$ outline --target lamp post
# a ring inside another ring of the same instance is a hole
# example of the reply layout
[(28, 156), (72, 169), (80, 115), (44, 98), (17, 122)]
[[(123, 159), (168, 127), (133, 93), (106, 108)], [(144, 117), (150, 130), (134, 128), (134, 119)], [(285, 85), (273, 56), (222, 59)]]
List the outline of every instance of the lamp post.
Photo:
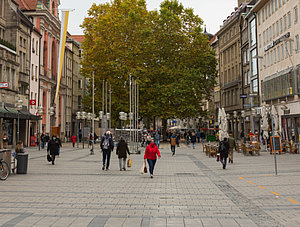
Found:
[(86, 125), (84, 125), (86, 117), (86, 112), (82, 111), (81, 114), (81, 118), (83, 123), (82, 124), (82, 138), (83, 150), (84, 148), (84, 126)]
[(54, 108), (52, 105), (49, 109), (50, 121), (50, 137), (52, 137), (52, 116), (56, 113), (54, 112)]
[(267, 104), (265, 105), (267, 114), (271, 117), (272, 124), (271, 128), (272, 126), (272, 146), (271, 150), (272, 149), (274, 153), (275, 172), (276, 177), (277, 175), (277, 162), (276, 155), (275, 146), (274, 131), (273, 127), (274, 123), (274, 116), (272, 114), (270, 105)]
[(234, 120), (234, 137), (236, 141), (237, 139), (237, 111), (235, 111), (233, 112)]
[(77, 112), (76, 114), (77, 124), (77, 148), (79, 148), (79, 122), (81, 118), (81, 112)]
[(289, 140), (287, 130), (287, 122), (285, 116), (285, 112), (289, 110), (290, 109), (286, 106), (286, 102), (284, 101), (281, 102), (282, 105), (280, 107), (283, 111), (283, 119), (285, 123), (284, 124), (284, 132), (286, 139), (287, 143)]
[(18, 98), (17, 107), (18, 114), (17, 127), (17, 140), (16, 140), (18, 144), (19, 140), (19, 127), (20, 129), (19, 124), (20, 126), (19, 118), (19, 114), (20, 112), (18, 111), (22, 110), (22, 108), (23, 100), (19, 99)]
[(93, 143), (94, 139), (93, 136), (94, 136), (92, 133), (92, 140), (90, 141), (91, 136), (90, 136), (93, 130), (90, 128), (93, 127), (91, 122), (92, 121), (94, 117), (92, 113), (88, 113), (87, 115), (87, 119), (89, 122), (89, 136), (88, 134), (89, 138), (89, 144), (91, 144), (91, 151), (90, 149), (91, 153), (89, 154), (93, 155), (94, 154), (93, 147)]
[[(43, 113), (43, 107), (42, 106), (38, 106), (37, 111), (37, 116), (41, 117)], [(39, 151), (40, 149), (40, 142), (41, 144), (40, 137), (40, 119), (38, 119), (38, 132), (39, 146)]]
[(99, 116), (100, 122), (99, 120), (100, 124), (100, 134), (102, 138), (103, 132), (103, 128), (102, 130), (103, 124), (102, 120), (103, 118), (103, 111), (99, 111)]
[(243, 134), (243, 138), (242, 138), (245, 144), (246, 140), (245, 142), (245, 112), (243, 109), (241, 112), (241, 116), (243, 120), (243, 128), (242, 126)]

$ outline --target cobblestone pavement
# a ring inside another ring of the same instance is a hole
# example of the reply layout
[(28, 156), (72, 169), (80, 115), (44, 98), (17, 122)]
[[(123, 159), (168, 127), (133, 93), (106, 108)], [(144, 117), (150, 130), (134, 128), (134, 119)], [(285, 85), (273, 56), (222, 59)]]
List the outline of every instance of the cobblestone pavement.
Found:
[(168, 144), (162, 144), (161, 149), (162, 157), (157, 163), (153, 180), (146, 174), (139, 174), (143, 161), (143, 155), (132, 155), (133, 167), (125, 171), (119, 171), (118, 160), (114, 151), (112, 157), (110, 171), (101, 171), (101, 155), (98, 144), (94, 155), (90, 155), (88, 149), (74, 149), (68, 144), (64, 144), (61, 153), (54, 166), (46, 161), (46, 150), (39, 151), (35, 148), (26, 150), (29, 154), (29, 162), (28, 173), (24, 175), (12, 174), (6, 181), (0, 182), (1, 203), (0, 210), (0, 226), (52, 226), (129, 227), (168, 226), (172, 227), (225, 226), (231, 227), (238, 226), (300, 226), (300, 155), (285, 154), (278, 156), (278, 176), (274, 176), (274, 158), (269, 154), (263, 151), (261, 156), (244, 156), (235, 152), (234, 163), (228, 165), (227, 169), (223, 170), (220, 163), (214, 158), (207, 157), (202, 151), (202, 146), (198, 143), (195, 150), (184, 145), (176, 149), (176, 154), (173, 158)]

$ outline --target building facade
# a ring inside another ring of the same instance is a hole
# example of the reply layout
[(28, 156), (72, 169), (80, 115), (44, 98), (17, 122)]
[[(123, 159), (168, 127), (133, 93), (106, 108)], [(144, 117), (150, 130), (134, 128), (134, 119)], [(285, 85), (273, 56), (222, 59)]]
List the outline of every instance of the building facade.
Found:
[(300, 33), (299, 11), (300, 3), (296, 0), (260, 0), (253, 9), (253, 12), (257, 14), (258, 55), (260, 59), (259, 68), (260, 79), (259, 84), (259, 89), (261, 96), (261, 106), (269, 105), (274, 106), (272, 114), (275, 120), (275, 131), (279, 131), (285, 140), (293, 140), (299, 143), (300, 127), (300, 107), (299, 103), (300, 83), (300, 75), (299, 71), (300, 55), (299, 37)]
[[(30, 121), (37, 122), (37, 117), (31, 114), (28, 110), (29, 103), (31, 48), (31, 36), (33, 29), (33, 24), (31, 20), (19, 10), (18, 5), (15, 1), (9, 0), (2, 0), (0, 6), (0, 81), (8, 86), (3, 86), (0, 90), (0, 100), (1, 104), (0, 115), (0, 133), (2, 137), (5, 133), (9, 139), (9, 146), (14, 146), (17, 142), (17, 140), (22, 140), (25, 145), (29, 145), (30, 135)], [(0, 145), (2, 148), (2, 139)]]

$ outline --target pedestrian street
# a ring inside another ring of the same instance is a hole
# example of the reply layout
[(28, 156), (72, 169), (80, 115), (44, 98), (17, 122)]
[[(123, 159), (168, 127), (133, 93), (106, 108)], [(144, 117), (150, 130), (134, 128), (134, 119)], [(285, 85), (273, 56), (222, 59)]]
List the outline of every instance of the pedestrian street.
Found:
[(35, 148), (29, 148), (25, 151), (29, 154), (29, 163), (27, 175), (13, 174), (5, 181), (0, 182), (1, 201), (0, 212), (0, 226), (77, 226), (134, 227), (165, 226), (172, 227), (183, 226), (187, 227), (210, 226), (300, 226), (300, 156), (293, 154), (277, 155), (278, 167), (278, 176), (274, 176), (274, 159), (270, 154), (262, 151), (260, 156), (246, 156), (234, 152), (234, 164), (228, 164), (225, 170), (215, 158), (210, 158), (203, 153), (201, 144), (197, 143), (195, 150), (183, 144), (176, 150), (176, 155), (172, 156), (169, 144), (165, 143), (160, 146), (162, 158), (157, 161), (154, 171), (154, 179), (150, 178), (149, 173), (145, 174), (140, 173), (143, 162), (143, 155), (131, 155), (133, 166), (125, 171), (119, 171), (119, 162), (114, 150), (109, 171), (102, 171), (101, 155), (98, 143), (96, 144), (95, 155), (90, 155), (89, 148), (72, 148), (70, 144), (63, 144), (60, 157), (56, 159), (55, 166), (46, 161), (46, 149), (39, 151)]

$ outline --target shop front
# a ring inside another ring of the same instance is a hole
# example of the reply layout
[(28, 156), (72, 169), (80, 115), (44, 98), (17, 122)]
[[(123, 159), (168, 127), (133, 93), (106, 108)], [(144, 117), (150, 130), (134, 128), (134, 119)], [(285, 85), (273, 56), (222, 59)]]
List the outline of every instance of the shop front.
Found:
[(282, 124), (282, 135), (284, 139), (284, 140), (291, 141), (291, 140), (295, 143), (299, 143), (300, 137), (299, 139), (300, 133), (300, 114), (296, 115), (286, 115), (282, 116), (281, 120)]

